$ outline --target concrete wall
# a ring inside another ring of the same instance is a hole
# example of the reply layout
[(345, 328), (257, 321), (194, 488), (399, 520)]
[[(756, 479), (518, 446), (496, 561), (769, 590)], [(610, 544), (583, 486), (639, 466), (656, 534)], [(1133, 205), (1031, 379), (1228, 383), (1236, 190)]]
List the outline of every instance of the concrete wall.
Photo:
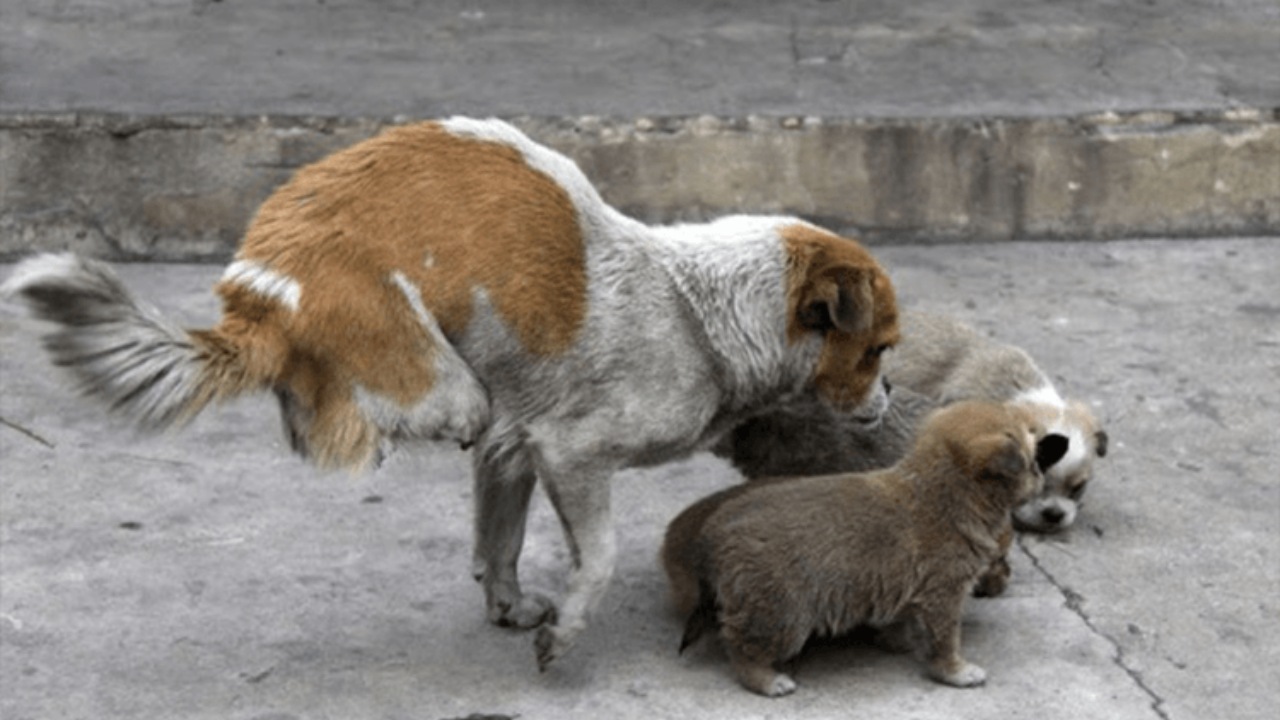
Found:
[[(1226, 112), (1110, 114), (1064, 119), (831, 120), (798, 117), (577, 119), (515, 118), (515, 122), (536, 138), (573, 156), (615, 207), (649, 222), (697, 220), (732, 212), (792, 213), (880, 242), (1280, 235), (1280, 110)], [(408, 118), (355, 120), (300, 117), (127, 116), (79, 113), (0, 116), (0, 259), (40, 250), (70, 249), (105, 258), (177, 261), (222, 260), (231, 255), (256, 206), (296, 168)]]

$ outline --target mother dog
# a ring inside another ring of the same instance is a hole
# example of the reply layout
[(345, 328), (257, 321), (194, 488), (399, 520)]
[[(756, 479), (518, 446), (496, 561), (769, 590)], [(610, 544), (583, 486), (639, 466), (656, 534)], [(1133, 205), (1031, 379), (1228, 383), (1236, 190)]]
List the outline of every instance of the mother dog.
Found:
[[(541, 668), (567, 651), (598, 603), (614, 570), (615, 543), (610, 522), (610, 475), (620, 468), (658, 463), (701, 448), (743, 419), (810, 391), (870, 424), (888, 404), (879, 374), (880, 354), (897, 340), (897, 309), (889, 277), (861, 246), (790, 217), (731, 217), (707, 224), (653, 228), (608, 207), (574, 163), (500, 121), (457, 118), (394, 128), (301, 170), (263, 204), (217, 287), (224, 315), (214, 329), (181, 330), (129, 292), (105, 265), (67, 254), (38, 256), (19, 264), (4, 289), (59, 326), (44, 339), (55, 363), (73, 371), (84, 389), (150, 429), (189, 419), (212, 402), (253, 391), (274, 391), (294, 450), (322, 466), (360, 468), (375, 462), (397, 440), (423, 438), (475, 443), (475, 575), (483, 582), (490, 620), (501, 625), (542, 626), (535, 644)], [(573, 562), (568, 587), (558, 611), (543, 597), (522, 593), (516, 571), (534, 479), (540, 478), (563, 524)]]

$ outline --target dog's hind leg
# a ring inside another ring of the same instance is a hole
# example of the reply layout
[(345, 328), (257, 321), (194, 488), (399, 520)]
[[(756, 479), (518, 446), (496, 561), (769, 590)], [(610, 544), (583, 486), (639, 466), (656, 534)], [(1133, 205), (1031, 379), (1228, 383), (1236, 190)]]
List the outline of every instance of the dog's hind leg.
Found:
[(474, 452), (475, 538), (473, 574), (484, 587), (488, 617), (491, 622), (504, 627), (533, 628), (554, 617), (554, 607), (550, 600), (540, 595), (525, 595), (520, 588), (517, 565), (524, 541), (527, 512), (536, 477), (522, 445), (505, 443), (491, 431), (483, 434)]

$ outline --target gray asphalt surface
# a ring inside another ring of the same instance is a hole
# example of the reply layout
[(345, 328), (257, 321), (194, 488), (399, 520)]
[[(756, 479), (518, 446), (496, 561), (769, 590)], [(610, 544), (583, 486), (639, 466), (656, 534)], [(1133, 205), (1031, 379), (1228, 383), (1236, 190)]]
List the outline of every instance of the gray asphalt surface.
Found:
[[(797, 694), (769, 701), (739, 689), (714, 643), (677, 656), (681, 621), (668, 613), (656, 552), (666, 522), (694, 499), (739, 479), (726, 464), (704, 455), (616, 478), (619, 569), (599, 616), (574, 652), (544, 675), (537, 672), (529, 635), (487, 625), (480, 588), (469, 578), (471, 493), (467, 455), (439, 446), (398, 455), (375, 475), (318, 474), (286, 452), (272, 400), (244, 400), (207, 413), (179, 434), (142, 438), (75, 394), (38, 349), (39, 324), (0, 302), (0, 716), (6, 720), (168, 718), (256, 720), (510, 718), (752, 718), (756, 717), (1242, 719), (1272, 718), (1280, 698), (1280, 485), (1276, 478), (1280, 408), (1280, 241), (1261, 238), (876, 246), (907, 305), (951, 313), (1031, 352), (1069, 394), (1091, 402), (1113, 439), (1075, 528), (1061, 536), (1023, 536), (1013, 552), (1014, 580), (1005, 597), (970, 603), (965, 626), (966, 654), (990, 673), (986, 687), (961, 691), (928, 681), (915, 660), (851, 641), (812, 648), (796, 664)], [(206, 117), (293, 114), (350, 118), (463, 114), (561, 116), (768, 115), (843, 118), (1069, 116), (1155, 110), (1186, 112), (1280, 108), (1280, 6), (1272, 0), (818, 2), (416, 2), (177, 0), (7, 0), (0, 8), (0, 121), (0, 184), (46, 162), (15, 151), (27, 114), (123, 113), (174, 117), (198, 129)], [(139, 292), (196, 327), (214, 320), (216, 265), (136, 264), (120, 270)], [(522, 568), (527, 587), (558, 593), (568, 561), (557, 522), (538, 495)], [(189, 155), (146, 154), (147, 163), (181, 165)], [(121, 166), (111, 181), (126, 186), (139, 168)]]

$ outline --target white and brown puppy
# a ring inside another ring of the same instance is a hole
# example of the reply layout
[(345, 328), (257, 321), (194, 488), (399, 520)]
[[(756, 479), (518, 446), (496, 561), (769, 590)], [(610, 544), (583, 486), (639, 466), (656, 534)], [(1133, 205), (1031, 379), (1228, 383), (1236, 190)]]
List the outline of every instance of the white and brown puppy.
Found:
[(960, 620), (965, 599), (990, 563), (1006, 551), (1012, 534), (1011, 509), (1038, 491), (1042, 481), (1037, 461), (1047, 463), (1066, 449), (1062, 440), (1039, 444), (1044, 433), (1033, 414), (1015, 405), (969, 401), (941, 409), (927, 419), (910, 453), (892, 468), (865, 473), (766, 480), (739, 485), (699, 501), (678, 516), (667, 529), (662, 555), (678, 611), (690, 613), (681, 649), (708, 627), (718, 626), (735, 674), (746, 688), (772, 697), (792, 692), (796, 683), (777, 666), (798, 654), (811, 636), (841, 634), (863, 624), (881, 628), (904, 621), (919, 626), (930, 674), (940, 682), (968, 687), (984, 682), (986, 673), (960, 656)]
[(967, 398), (1018, 403), (1034, 412), (1050, 434), (1059, 434), (1068, 439), (1067, 455), (1046, 470), (1044, 491), (1015, 509), (1015, 521), (1020, 529), (1049, 533), (1070, 527), (1076, 518), (1080, 499), (1093, 474), (1094, 460), (1107, 452), (1107, 436), (1090, 410), (1081, 402), (1064, 400), (1051, 381), (1024, 350), (988, 339), (954, 318), (915, 311), (902, 312), (902, 339), (884, 362), (885, 375), (894, 387), (890, 407), (878, 426), (852, 423), (817, 403), (797, 404), (753, 418), (726, 437), (714, 448), (750, 479), (769, 476), (855, 472), (887, 467), (907, 453), (918, 424), (932, 409)]
[(887, 359), (885, 372), (890, 381), (937, 400), (944, 405), (967, 399), (1003, 401), (1020, 404), (1035, 414), (1048, 433), (1063, 435), (1068, 439), (1068, 450), (1059, 462), (1045, 469), (1045, 487), (1041, 495), (1018, 507), (1014, 519), (1019, 528), (1049, 533), (1070, 527), (1076, 518), (1082, 494), (1093, 477), (1095, 459), (1106, 455), (1109, 438), (1090, 409), (1082, 402), (1064, 399), (1051, 380), (1024, 350), (985, 337), (969, 326), (947, 316), (915, 311), (904, 312), (903, 323), (904, 338), (893, 358)]
[[(732, 217), (710, 223), (653, 228), (609, 208), (574, 163), (501, 121), (455, 118), (397, 127), (302, 169), (262, 205), (216, 289), (223, 301), (223, 318), (213, 329), (181, 330), (127, 290), (107, 266), (67, 254), (38, 256), (18, 265), (4, 289), (59, 326), (45, 338), (55, 363), (73, 370), (85, 390), (147, 427), (161, 428), (192, 417), (213, 401), (267, 389), (277, 395), (292, 448), (323, 467), (369, 466), (395, 440), (425, 438), (474, 443), (476, 519), (475, 575), (483, 581), (490, 620), (498, 624), (541, 628), (535, 643), (541, 667), (566, 652), (598, 603), (615, 567), (608, 478), (621, 467), (658, 463), (706, 446), (746, 417), (814, 391), (835, 409), (873, 423), (888, 404), (880, 376), (880, 354), (897, 340), (897, 313), (890, 278), (861, 245), (789, 217)], [(567, 591), (558, 610), (545, 598), (522, 592), (516, 574), (534, 478), (541, 479), (563, 523), (573, 562)]]

